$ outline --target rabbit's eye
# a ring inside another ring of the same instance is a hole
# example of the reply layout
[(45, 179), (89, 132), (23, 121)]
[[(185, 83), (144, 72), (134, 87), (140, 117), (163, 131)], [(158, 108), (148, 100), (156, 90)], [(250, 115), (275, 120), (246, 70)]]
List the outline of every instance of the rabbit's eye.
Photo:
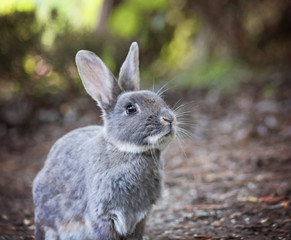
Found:
[(134, 105), (130, 104), (126, 106), (126, 110), (127, 114), (131, 114), (136, 112), (136, 107)]

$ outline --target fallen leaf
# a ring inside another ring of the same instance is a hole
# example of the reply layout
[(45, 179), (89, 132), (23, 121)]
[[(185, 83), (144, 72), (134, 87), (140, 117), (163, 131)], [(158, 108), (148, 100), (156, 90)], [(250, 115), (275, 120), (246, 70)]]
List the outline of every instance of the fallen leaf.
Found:
[(269, 209), (273, 209), (280, 208), (282, 207), (287, 208), (289, 204), (289, 201), (283, 201), (279, 203), (274, 205), (269, 206)]
[(8, 220), (8, 219), (7, 215), (3, 214), (2, 213), (1, 218), (4, 220)]
[(217, 220), (219, 221), (215, 221), (210, 225), (217, 227), (221, 226), (223, 222), (223, 220)]
[(16, 227), (14, 226), (1, 226), (1, 228), (9, 231), (16, 231)]
[(282, 204), (283, 207), (286, 208), (288, 207), (289, 203), (289, 201), (283, 201)]
[(245, 202), (257, 202), (258, 200), (258, 198), (254, 196), (247, 196), (246, 197), (242, 197), (238, 200), (240, 201)]
[(207, 239), (212, 239), (212, 237), (208, 235), (200, 234), (194, 234), (195, 239), (196, 238)]
[(283, 199), (280, 197), (266, 196), (268, 197), (262, 197), (258, 199), (258, 202), (277, 202)]
[(262, 224), (266, 223), (269, 219), (268, 216), (267, 218), (261, 219), (260, 222)]
[(232, 219), (233, 219), (233, 218), (241, 216), (243, 214), (240, 212), (235, 212), (233, 213), (228, 217)]
[(288, 219), (284, 219), (283, 223), (284, 221), (284, 223), (291, 222), (291, 219), (289, 217)]
[(23, 224), (26, 225), (26, 226), (31, 224), (31, 221), (30, 220), (25, 218), (23, 221)]

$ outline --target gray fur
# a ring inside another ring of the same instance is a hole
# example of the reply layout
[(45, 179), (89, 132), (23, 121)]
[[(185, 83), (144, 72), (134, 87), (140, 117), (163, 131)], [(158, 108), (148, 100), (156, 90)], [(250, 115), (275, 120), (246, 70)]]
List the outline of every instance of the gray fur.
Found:
[[(103, 111), (104, 126), (90, 126), (77, 129), (65, 135), (56, 142), (50, 151), (44, 166), (35, 179), (33, 185), (33, 196), (35, 207), (35, 239), (39, 240), (48, 239), (72, 240), (77, 239), (106, 240), (121, 239), (142, 239), (146, 218), (152, 206), (160, 196), (163, 183), (163, 162), (160, 157), (161, 152), (175, 134), (175, 116), (162, 99), (155, 93), (148, 91), (130, 91), (124, 92), (102, 61), (93, 53), (86, 51), (82, 51), (77, 54), (76, 60), (79, 72), (86, 89), (91, 96), (96, 100)], [(126, 109), (129, 104), (136, 106), (136, 112), (130, 114)], [(127, 66), (128, 56), (123, 66)], [(127, 81), (135, 81), (133, 78)]]

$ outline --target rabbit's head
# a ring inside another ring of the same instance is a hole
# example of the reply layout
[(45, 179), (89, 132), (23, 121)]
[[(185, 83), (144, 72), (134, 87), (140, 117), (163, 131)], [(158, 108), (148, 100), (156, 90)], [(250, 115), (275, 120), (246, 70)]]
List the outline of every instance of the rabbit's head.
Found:
[(176, 118), (174, 114), (160, 96), (153, 92), (145, 90), (139, 90), (139, 72), (138, 45), (134, 42), (131, 46), (125, 61), (120, 69), (119, 80), (117, 81), (101, 59), (92, 52), (82, 50), (77, 53), (76, 58), (76, 62), (79, 73), (86, 90), (93, 99), (96, 100), (103, 112), (104, 128), (104, 133), (106, 138), (121, 151), (135, 153), (139, 153), (154, 149), (162, 150), (174, 136), (176, 131)]

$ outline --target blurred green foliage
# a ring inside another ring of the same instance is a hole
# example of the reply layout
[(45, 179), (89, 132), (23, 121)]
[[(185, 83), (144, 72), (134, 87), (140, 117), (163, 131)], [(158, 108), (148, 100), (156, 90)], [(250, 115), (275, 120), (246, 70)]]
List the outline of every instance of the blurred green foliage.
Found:
[(175, 75), (175, 77), (182, 80), (178, 82), (178, 85), (186, 87), (191, 85), (198, 88), (215, 88), (222, 91), (231, 91), (237, 87), (240, 82), (248, 77), (250, 73), (247, 67), (242, 63), (232, 59), (220, 58), (218, 59), (212, 59), (204, 63), (196, 63), (190, 68)]
[(1, 98), (8, 98), (13, 97), (13, 94), (22, 91), (26, 92), (33, 88), (33, 81), (30, 77), (33, 72), (33, 65), (34, 59), (28, 57), (28, 55), (36, 55), (40, 48), (40, 40), (42, 29), (38, 27), (35, 21), (35, 12), (13, 12), (15, 13), (2, 16), (0, 16), (0, 29), (1, 33), (0, 44), (0, 70), (1, 76), (0, 80), (1, 88)]
[[(161, 18), (159, 19), (155, 18), (151, 19), (152, 17), (152, 13), (157, 11), (162, 12), (166, 10), (168, 3), (166, 0), (150, 0), (146, 1), (140, 0), (129, 0), (122, 3), (118, 5), (112, 12), (109, 23), (109, 31), (112, 33), (124, 38), (130, 38), (135, 37), (144, 26), (148, 22), (152, 24), (155, 29), (160, 30), (165, 26), (160, 22), (165, 21)], [(162, 25), (163, 26), (157, 26)]]
[[(142, 79), (145, 85), (150, 85), (154, 79), (174, 79), (179, 85), (203, 88), (215, 87), (232, 89), (240, 79), (250, 74), (256, 66), (265, 69), (269, 66), (283, 68), (291, 63), (291, 28), (291, 1), (237, 1), (225, 0), (221, 1), (201, 0), (192, 1), (188, 0), (108, 0), (104, 1), (100, 0), (45, 0), (41, 1), (27, 0), (2, 0), (0, 4), (0, 104), (25, 96), (35, 100), (50, 101), (50, 96), (58, 95), (61, 99), (69, 98), (83, 91), (75, 66), (74, 59), (76, 52), (81, 49), (87, 49), (96, 52), (116, 75), (126, 55), (131, 41), (137, 41), (140, 47)], [(267, 95), (272, 94), (270, 90), (266, 90)]]

